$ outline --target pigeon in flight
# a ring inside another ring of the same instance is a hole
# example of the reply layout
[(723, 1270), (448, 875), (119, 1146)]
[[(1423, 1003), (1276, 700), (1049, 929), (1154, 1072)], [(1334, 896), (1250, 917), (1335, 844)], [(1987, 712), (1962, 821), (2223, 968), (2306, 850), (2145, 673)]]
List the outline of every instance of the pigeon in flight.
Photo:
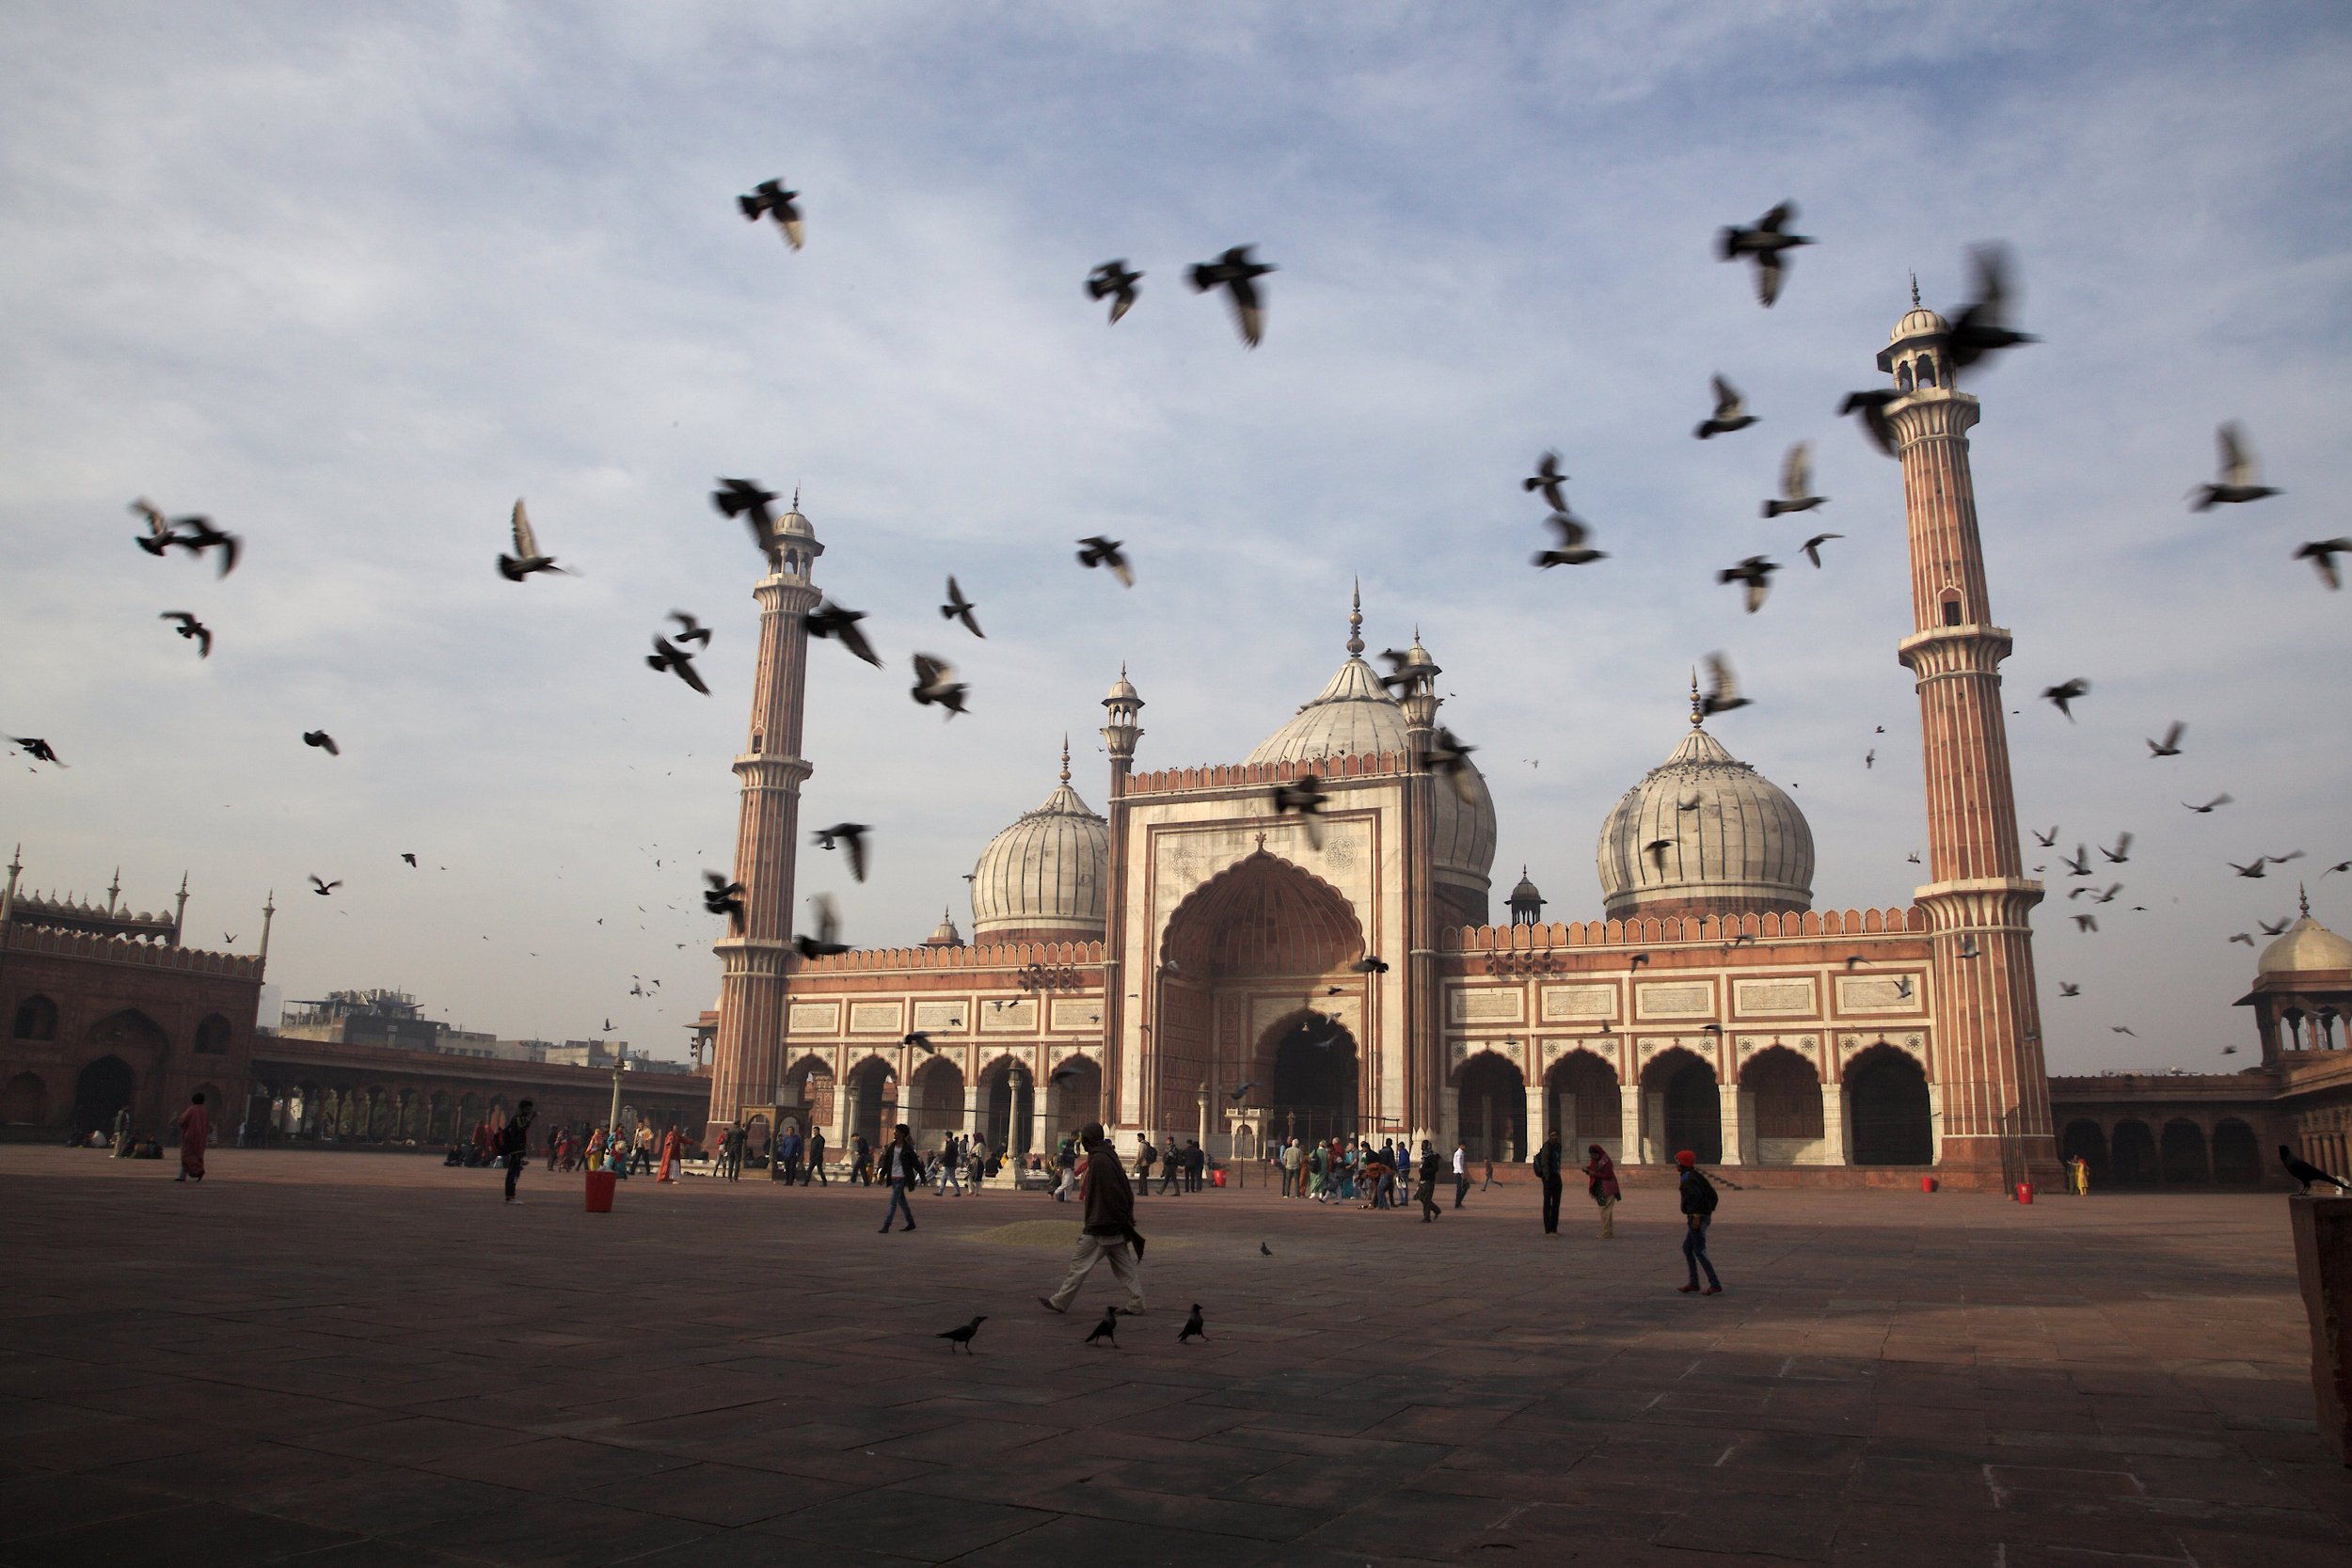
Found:
[(2227, 863), (2240, 878), (2260, 879), (2265, 876), (2265, 868), (2270, 859), (2265, 856), (2259, 856), (2250, 865), (2242, 865), (2235, 863)]
[(762, 553), (772, 554), (776, 520), (771, 504), (778, 497), (749, 479), (722, 477), (717, 481), (720, 488), (711, 493), (711, 499), (715, 508), (727, 517), (743, 517)]
[[(1228, 1093), (1228, 1100), (1238, 1102), (1256, 1085), (1255, 1081), (1249, 1081), (1239, 1085)], [(1332, 988), (1334, 991), (1340, 988)]]
[(866, 880), (866, 833), (870, 831), (868, 825), (852, 822), (843, 822), (813, 832), (813, 840), (822, 849), (832, 851), (838, 845), (846, 847), (848, 861), (854, 880), (861, 883)]
[(915, 680), (910, 691), (917, 705), (941, 705), (948, 718), (966, 712), (967, 686), (954, 679), (955, 666), (932, 656), (917, 653), (911, 657)]
[(959, 1345), (963, 1346), (969, 1354), (971, 1343), (979, 1327), (987, 1319), (985, 1315), (977, 1315), (966, 1324), (942, 1332), (935, 1336), (950, 1342), (951, 1355)]
[(176, 546), (188, 549), (191, 554), (199, 555), (210, 549), (217, 548), (222, 552), (216, 576), (224, 578), (233, 570), (239, 561), (240, 540), (236, 536), (215, 529), (207, 516), (192, 515), (174, 519), (159, 542), (154, 536), (155, 518), (152, 509), (142, 502), (134, 506), (149, 518), (151, 534), (139, 541), (143, 548), (150, 548), (151, 553), (162, 554), (162, 548)]
[(302, 739), (306, 746), (322, 750), (331, 756), (340, 756), (340, 748), (332, 736), (321, 729), (303, 733)]
[(1077, 553), (1078, 562), (1087, 568), (1105, 567), (1128, 588), (1132, 588), (1135, 580), (1132, 568), (1122, 552), (1122, 542), (1097, 535), (1079, 540), (1080, 548)]
[(2316, 572), (2329, 590), (2336, 591), (2342, 589), (2342, 576), (2336, 562), (2337, 554), (2352, 553), (2352, 538), (2340, 537), (2322, 541), (2306, 542), (2295, 553), (2295, 560), (2311, 560)]
[(818, 607), (805, 614), (804, 621), (809, 636), (835, 640), (853, 655), (879, 669), (882, 662), (856, 624), (866, 618), (865, 613), (848, 610), (828, 599), (821, 599)]
[(2110, 1032), (2137, 1038), (2136, 1032), (2127, 1026), (2110, 1026)]
[(512, 510), (511, 528), (515, 555), (501, 553), (499, 558), (499, 569), (501, 576), (511, 581), (520, 582), (532, 574), (540, 572), (564, 573), (564, 569), (554, 564), (554, 558), (541, 553), (522, 499), (518, 498)]
[(2060, 981), (2059, 986), (2059, 993), (2062, 998), (2070, 998), (2078, 997), (2080, 993), (2080, 986), (2076, 983)]
[(401, 852), (400, 859), (412, 868), (417, 868), (418, 863), (416, 855), (412, 852)]
[(1368, 955), (1354, 961), (1349, 967), (1352, 972), (1361, 974), (1385, 974), (1391, 971), (1390, 964), (1376, 956)]
[(1947, 342), (1954, 367), (1965, 368), (1999, 350), (2038, 341), (2037, 338), (2008, 328), (2004, 324), (2010, 293), (2008, 284), (2008, 255), (2005, 245), (1989, 245), (1973, 247), (1970, 256), (1979, 298), (1965, 307), (1953, 319)]
[(1812, 493), (1811, 443), (1798, 440), (1785, 453), (1781, 475), (1781, 496), (1762, 503), (1762, 515), (1768, 519), (1783, 515), (1813, 510), (1825, 503), (1826, 498)]
[(315, 895), (321, 896), (330, 895), (333, 890), (342, 885), (341, 879), (331, 881), (325, 881), (313, 873), (309, 878)]
[(1757, 422), (1757, 418), (1747, 413), (1741, 395), (1721, 374), (1712, 377), (1715, 403), (1712, 414), (1693, 430), (1695, 437), (1704, 440), (1716, 435), (1732, 433)]
[(1771, 575), (1780, 569), (1777, 564), (1760, 556), (1744, 557), (1735, 567), (1720, 570), (1717, 575), (1719, 583), (1727, 584), (1737, 581), (1744, 584), (1745, 610), (1752, 614), (1759, 610), (1766, 601)]
[(653, 639), (654, 652), (646, 657), (645, 663), (655, 671), (674, 673), (684, 683), (698, 693), (709, 695), (708, 688), (692, 666), (694, 656), (679, 648), (667, 638), (657, 634)]
[(1555, 513), (1566, 513), (1568, 509), (1560, 487), (1569, 477), (1560, 470), (1560, 455), (1556, 450), (1548, 450), (1541, 456), (1534, 474), (1522, 480), (1522, 490), (1529, 492), (1540, 492), (1547, 505)]
[(1124, 258), (1105, 261), (1094, 269), (1086, 285), (1089, 296), (1098, 301), (1106, 297), (1112, 298), (1108, 318), (1109, 324), (1116, 325), (1134, 305), (1137, 295), (1136, 285), (1145, 274), (1127, 268)]
[(1653, 864), (1654, 875), (1664, 877), (1664, 859), (1667, 851), (1675, 847), (1675, 840), (1660, 836), (1648, 842), (1643, 847)]
[(681, 628), (675, 636), (675, 641), (680, 643), (692, 641), (707, 649), (711, 636), (710, 630), (701, 625), (695, 616), (681, 610), (672, 610), (669, 618), (678, 623)]
[(1191, 1305), (1190, 1313), (1179, 1332), (1179, 1344), (1196, 1338), (1208, 1342), (1205, 1336), (1203, 1312), (1200, 1304), (1196, 1303)]
[(1321, 813), (1327, 798), (1322, 781), (1318, 775), (1309, 772), (1291, 784), (1277, 784), (1273, 789), (1273, 808), (1278, 816), (1295, 815), (1299, 816), (1311, 846), (1320, 850), (1323, 840)]
[(1866, 752), (1866, 770), (1873, 768), (1875, 760), (1875, 749), (1873, 748)]
[(1843, 538), (1842, 533), (1831, 532), (1821, 532), (1814, 535), (1805, 540), (1801, 546), (1802, 551), (1816, 569), (1820, 567), (1820, 546), (1826, 542)]
[(804, 960), (849, 952), (849, 945), (838, 940), (839, 923), (835, 907), (830, 895), (819, 895), (808, 900), (816, 908), (817, 928), (814, 936), (804, 933), (794, 936), (793, 946)]
[(1107, 1339), (1116, 1348), (1117, 1313), (1115, 1308), (1107, 1308), (1102, 1320), (1088, 1336), (1085, 1341), (1086, 1345), (1092, 1345), (1099, 1340)]
[(2126, 832), (2120, 834), (2117, 844), (2112, 850), (2101, 846), (2099, 851), (2111, 863), (2127, 863), (2130, 847), (2133, 842), (2133, 834)]
[(1787, 231), (1787, 226), (1796, 220), (1797, 209), (1794, 201), (1783, 201), (1763, 214), (1753, 227), (1727, 226), (1720, 231), (1718, 243), (1719, 260), (1729, 261), (1749, 256), (1756, 263), (1756, 288), (1761, 304), (1768, 309), (1776, 302), (1782, 284), (1785, 263), (1782, 252), (1792, 247), (1816, 243), (1810, 238)]
[(1752, 700), (1740, 695), (1736, 674), (1724, 655), (1716, 652), (1706, 657), (1708, 673), (1708, 688), (1701, 699), (1702, 717), (1706, 717), (1749, 705)]
[(1189, 278), (1194, 291), (1203, 293), (1221, 287), (1228, 291), (1240, 334), (1247, 346), (1253, 349), (1262, 341), (1265, 314), (1254, 279), (1277, 269), (1272, 265), (1255, 261), (1250, 254), (1254, 246), (1246, 245), (1228, 248), (1216, 261), (1196, 264), (1190, 268)]
[(177, 623), (176, 631), (180, 638), (199, 641), (200, 657), (209, 657), (213, 638), (212, 632), (192, 614), (184, 611), (163, 612), (159, 618)]
[(2257, 924), (2264, 935), (2273, 937), (2282, 935), (2292, 922), (2293, 917), (2282, 917), (2276, 922), (2258, 920)]
[(1545, 568), (1562, 564), (1580, 565), (1607, 558), (1607, 553), (1590, 546), (1591, 531), (1582, 522), (1565, 510), (1549, 514), (1546, 521), (1559, 534), (1559, 543), (1555, 547), (1539, 552), (1533, 557), (1533, 563)]
[(2071, 703), (2086, 695), (2091, 687), (2086, 679), (2076, 677), (2044, 689), (2042, 696), (2058, 708), (2072, 722), (2075, 721), (2071, 710)]
[(2217, 504), (2245, 503), (2282, 493), (2277, 489), (2255, 483), (2257, 467), (2241, 428), (2233, 420), (2217, 426), (2218, 472), (2217, 481), (2193, 489), (2191, 511), (2203, 512)]
[(2070, 867), (2070, 876), (2084, 877), (2094, 875), (2089, 860), (2089, 850), (2086, 846), (2078, 845), (2074, 855), (2071, 857), (2062, 855), (2058, 858)]
[(2185, 732), (2185, 723), (2173, 721), (2169, 725), (2165, 736), (2161, 741), (2152, 738), (2146, 740), (2153, 757), (2168, 757), (2181, 754), (2180, 742)]
[(2250, 934), (2242, 932), (2232, 935), (2228, 940), (2231, 943), (2243, 943), (2250, 948), (2255, 945), (2254, 940)]
[(1883, 453), (1890, 457), (1899, 457), (1896, 433), (1886, 411), (1889, 404), (1903, 394), (1887, 388), (1849, 392), (1839, 410), (1840, 417), (1851, 415), (1858, 417), (1866, 434)]
[(2289, 1175), (2299, 1183), (2303, 1194), (2308, 1195), (2312, 1185), (2317, 1182), (2327, 1182), (2344, 1192), (2352, 1192), (2352, 1188), (2335, 1177), (2293, 1154), (2288, 1146), (2281, 1144), (2279, 1148), (2280, 1160)]
[(937, 1048), (926, 1031), (916, 1030), (902, 1037), (902, 1046), (920, 1050), (928, 1053), (936, 1054)]
[(707, 886), (703, 895), (704, 906), (707, 913), (727, 915), (732, 928), (739, 933), (743, 929), (745, 914), (743, 903), (745, 889), (739, 881), (731, 880), (718, 873), (706, 871), (704, 875)]
[(2347, 872), (2352, 872), (2352, 860), (2348, 860), (2330, 866), (2322, 871), (2321, 876)]
[(1459, 799), (1466, 804), (1475, 804), (1477, 775), (1469, 763), (1469, 757), (1477, 748), (1461, 743), (1449, 727), (1438, 726), (1429, 744), (1426, 760), (1430, 769), (1447, 780)]
[(2095, 932), (2099, 929), (2095, 914), (2080, 913), (2072, 917), (2079, 931)]
[(2046, 836), (2038, 830), (2031, 830), (2032, 835), (2040, 846), (2045, 847), (2054, 847), (2060, 829), (2055, 825)]
[(764, 215), (772, 216), (787, 244), (796, 251), (803, 248), (804, 224), (796, 203), (801, 193), (784, 188), (779, 180), (770, 179), (757, 184), (752, 193), (739, 196), (739, 206), (745, 219), (755, 223)]
[(977, 638), (984, 638), (985, 634), (977, 625), (974, 612), (977, 607), (965, 597), (955, 577), (951, 575), (946, 581), (947, 602), (939, 607), (943, 618), (958, 621)]
[(143, 518), (147, 526), (147, 533), (135, 536), (135, 542), (150, 555), (161, 558), (177, 540), (176, 531), (160, 510), (145, 498), (141, 498), (129, 504), (129, 510)]
[(2181, 802), (2185, 809), (2197, 814), (2209, 814), (2220, 806), (2233, 802), (2234, 798), (2223, 792), (2202, 805)]

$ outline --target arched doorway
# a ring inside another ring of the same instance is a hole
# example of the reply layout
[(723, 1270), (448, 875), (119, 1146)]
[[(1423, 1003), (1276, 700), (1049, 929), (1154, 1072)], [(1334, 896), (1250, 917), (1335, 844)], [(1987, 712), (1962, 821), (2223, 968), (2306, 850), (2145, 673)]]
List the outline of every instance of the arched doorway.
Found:
[(2110, 1178), (2104, 1133), (2096, 1122), (2089, 1119), (2075, 1119), (2068, 1123), (2062, 1132), (2060, 1143), (2060, 1160), (2071, 1163), (2076, 1157), (2083, 1158), (2093, 1189), (2106, 1184)]
[(2263, 1164), (2254, 1132), (2247, 1122), (2232, 1117), (2216, 1123), (2212, 1140), (2214, 1177), (2217, 1182), (2225, 1185), (2260, 1185), (2264, 1175)]
[(54, 1040), (58, 1020), (58, 1011), (53, 1001), (44, 995), (35, 994), (26, 997), (21, 1002), (15, 1013), (12, 1025), (13, 1037), (20, 1039), (42, 1041)]
[(2156, 1142), (2148, 1126), (2139, 1120), (2127, 1118), (2116, 1124), (2111, 1144), (2113, 1180), (2118, 1186), (2140, 1186), (2156, 1184), (2159, 1172)]
[(801, 1057), (787, 1070), (779, 1097), (780, 1104), (789, 1107), (804, 1136), (813, 1129), (831, 1129), (834, 1111), (834, 1081), (829, 1064), (814, 1053)]
[(1752, 1103), (1756, 1163), (1766, 1166), (1820, 1163), (1826, 1149), (1824, 1111), (1818, 1070), (1810, 1060), (1787, 1047), (1774, 1046), (1752, 1055), (1741, 1067), (1740, 1083)]
[(45, 1119), (47, 1096), (44, 1082), (35, 1073), (24, 1071), (14, 1076), (0, 1090), (0, 1123), (18, 1125), (42, 1125)]
[(1049, 1077), (1047, 1088), (1048, 1145), (1057, 1147), (1063, 1136), (1074, 1138), (1081, 1128), (1100, 1118), (1103, 1081), (1100, 1066), (1088, 1056), (1077, 1056), (1056, 1067)]
[(1671, 1164), (1679, 1150), (1690, 1149), (1700, 1164), (1715, 1164), (1722, 1160), (1721, 1102), (1715, 1071), (1709, 1064), (1687, 1049), (1677, 1046), (1658, 1053), (1645, 1069), (1642, 1079), (1649, 1123), (1649, 1135), (1661, 1143), (1649, 1155), (1659, 1164)]
[(76, 1132), (85, 1135), (93, 1131), (111, 1131), (118, 1113), (131, 1104), (135, 1083), (132, 1069), (119, 1057), (109, 1054), (96, 1059), (81, 1069), (76, 1079), (72, 1123)]
[(1029, 1069), (1008, 1057), (999, 1057), (982, 1069), (979, 1077), (980, 1132), (990, 1149), (996, 1155), (1023, 1155), (1029, 1151), (1034, 1108), (1034, 1085)]
[(193, 1049), (196, 1053), (214, 1054), (226, 1053), (230, 1049), (233, 1034), (232, 1027), (224, 1016), (215, 1013), (207, 1016), (199, 1025), (194, 1036)]
[[(1359, 1098), (1359, 1068), (1356, 1038), (1345, 1027), (1323, 1014), (1309, 1012), (1273, 1025), (1260, 1050), (1272, 1060), (1268, 1123), (1273, 1135), (1308, 1141), (1356, 1137)], [(1168, 1131), (1181, 1136), (1184, 1127), (1173, 1124)]]
[(880, 1150), (897, 1122), (904, 1118), (899, 1113), (896, 1073), (886, 1061), (878, 1056), (866, 1056), (850, 1070), (846, 1083), (848, 1097), (848, 1131), (852, 1137), (864, 1135), (872, 1149)]
[(928, 1149), (939, 1147), (963, 1128), (964, 1078), (960, 1068), (942, 1057), (931, 1056), (914, 1070), (912, 1081), (912, 1112), (908, 1118), (917, 1148)]
[(1597, 1142), (1615, 1155), (1622, 1130), (1620, 1088), (1613, 1067), (1593, 1053), (1581, 1048), (1565, 1053), (1550, 1068), (1545, 1077), (1546, 1131), (1560, 1133), (1565, 1157), (1573, 1155), (1581, 1165), (1586, 1147)]
[(2165, 1123), (2160, 1139), (2160, 1160), (2164, 1181), (2169, 1185), (2210, 1185), (2212, 1178), (2207, 1161), (2204, 1132), (2198, 1124), (2185, 1118), (2174, 1118)]
[(1492, 1052), (1481, 1052), (1468, 1058), (1459, 1071), (1456, 1088), (1456, 1130), (1470, 1160), (1514, 1164), (1527, 1158), (1524, 1076), (1518, 1067)]
[(1846, 1109), (1851, 1122), (1850, 1163), (1859, 1165), (1929, 1165), (1934, 1163), (1935, 1148), (1931, 1102), (1924, 1069), (1913, 1056), (1890, 1045), (1874, 1045), (1854, 1057), (1844, 1069)]

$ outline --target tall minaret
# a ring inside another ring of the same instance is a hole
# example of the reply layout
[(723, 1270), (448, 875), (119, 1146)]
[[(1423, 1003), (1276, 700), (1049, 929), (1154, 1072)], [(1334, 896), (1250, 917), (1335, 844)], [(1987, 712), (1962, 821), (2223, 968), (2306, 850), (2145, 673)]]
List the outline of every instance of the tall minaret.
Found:
[[(1127, 1007), (1123, 962), (1127, 926), (1129, 861), (1126, 847), (1130, 820), (1124, 794), (1143, 731), (1138, 719), (1145, 703), (1129, 679), (1123, 661), (1119, 678), (1103, 701), (1107, 719), (1102, 730), (1111, 764), (1106, 808), (1109, 852), (1106, 869), (1104, 958), (1105, 976), (1104, 1101), (1101, 1119), (1113, 1131), (1134, 1124), (1140, 1114), (1143, 1088), (1129, 1096), (1125, 1084)], [(1145, 1069), (1141, 1083), (1151, 1083), (1152, 1054), (1137, 1044), (1137, 1059)]]
[(732, 766), (740, 782), (738, 842), (732, 878), (743, 887), (743, 925), (714, 945), (723, 967), (708, 1117), (715, 1128), (735, 1122), (743, 1105), (772, 1103), (780, 1065), (794, 896), (799, 791), (813, 768), (801, 754), (807, 644), (806, 615), (819, 600), (810, 579), (813, 562), (824, 549), (798, 507), (797, 492), (791, 511), (778, 518), (768, 546), (768, 571), (754, 590), (762, 616), (747, 750)]
[(1922, 710), (1931, 881), (1914, 895), (1930, 915), (1936, 995), (1935, 1079), (1941, 1089), (1941, 1162), (1963, 1184), (2006, 1186), (2016, 1180), (2055, 1180), (2058, 1170), (2039, 1017), (2029, 912), (2042, 897), (2042, 885), (2023, 875), (1998, 666), (2011, 649), (2010, 633), (1992, 621), (1965, 434), (1979, 420), (1979, 401), (1954, 387), (1945, 318), (1919, 307), (1915, 282), (1913, 301), (1876, 362), (1893, 374), (1898, 397), (1886, 408), (1902, 467), (1916, 630), (1899, 644), (1899, 658), (1915, 675)]

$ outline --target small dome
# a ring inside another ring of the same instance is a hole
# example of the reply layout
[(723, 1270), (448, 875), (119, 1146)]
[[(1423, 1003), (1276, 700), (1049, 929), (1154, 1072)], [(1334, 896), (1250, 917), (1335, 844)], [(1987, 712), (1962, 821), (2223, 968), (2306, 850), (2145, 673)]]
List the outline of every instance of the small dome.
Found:
[(1537, 887), (1532, 882), (1523, 866), (1523, 875), (1509, 894), (1509, 902), (1516, 903), (1531, 901), (1540, 904), (1544, 901)]
[(2312, 919), (2307, 910), (2290, 928), (2268, 943), (2257, 958), (2258, 976), (2280, 975), (2319, 971), (2352, 971), (2352, 943)]
[[(1790, 798), (1699, 727), (1694, 725), (1668, 759), (1617, 801), (1602, 826), (1597, 858), (1607, 916), (1809, 909), (1815, 855), (1809, 826)], [(1655, 854), (1649, 847), (1661, 839), (1665, 847)]]
[(1915, 305), (1899, 321), (1890, 334), (1889, 344), (1922, 336), (1947, 335), (1951, 329), (1948, 322), (1935, 311)]
[(921, 944), (926, 947), (961, 947), (964, 942), (952, 919), (951, 911), (944, 910), (942, 920), (932, 933)]
[(1140, 703), (1139, 693), (1128, 679), (1125, 669), (1122, 664), (1120, 675), (1111, 686), (1104, 700), (1105, 705), (1117, 703)]
[(978, 859), (971, 886), (976, 940), (1100, 941), (1105, 931), (1105, 880), (1110, 843), (1106, 819), (1092, 813), (1069, 784), (1068, 749), (1065, 741), (1059, 784), (1044, 802), (996, 835)]

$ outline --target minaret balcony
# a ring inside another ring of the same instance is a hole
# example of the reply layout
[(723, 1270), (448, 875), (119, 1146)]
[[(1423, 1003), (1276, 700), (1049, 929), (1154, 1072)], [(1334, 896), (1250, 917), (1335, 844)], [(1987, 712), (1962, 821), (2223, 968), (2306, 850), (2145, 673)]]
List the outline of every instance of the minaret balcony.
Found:
[(1933, 626), (1915, 632), (1898, 643), (1899, 660), (1924, 683), (1940, 677), (1990, 673), (2010, 655), (2014, 641), (2009, 629), (1986, 623)]

